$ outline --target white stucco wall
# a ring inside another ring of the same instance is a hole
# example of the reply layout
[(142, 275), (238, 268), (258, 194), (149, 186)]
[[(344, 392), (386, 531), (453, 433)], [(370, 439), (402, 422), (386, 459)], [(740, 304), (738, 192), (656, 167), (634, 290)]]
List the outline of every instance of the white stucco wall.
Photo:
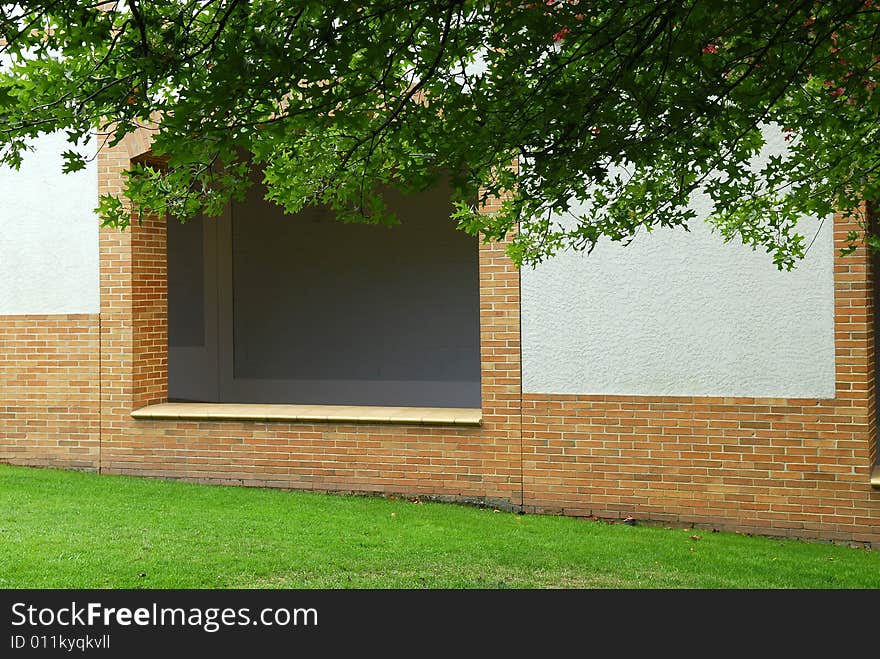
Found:
[[(94, 209), (97, 205), (97, 166), (93, 160), (84, 171), (64, 175), (61, 170), (61, 153), (70, 148), (62, 135), (48, 135), (34, 141), (35, 151), (28, 153), (20, 171), (0, 167), (0, 315), (87, 313), (97, 313), (99, 309), (98, 252), (98, 224)], [(95, 153), (94, 141), (87, 148), (87, 153)]]
[[(778, 272), (767, 254), (733, 243), (726, 244), (703, 221), (693, 221), (690, 232), (669, 230), (640, 234), (628, 248), (604, 241), (589, 255), (565, 252), (533, 269), (522, 269), (523, 390), (527, 393), (805, 397), (834, 397), (833, 286), (833, 228), (830, 216), (822, 223), (806, 218), (801, 226), (808, 243), (818, 229), (819, 233), (804, 260), (794, 272)], [(694, 208), (706, 210), (706, 200), (696, 200)]]

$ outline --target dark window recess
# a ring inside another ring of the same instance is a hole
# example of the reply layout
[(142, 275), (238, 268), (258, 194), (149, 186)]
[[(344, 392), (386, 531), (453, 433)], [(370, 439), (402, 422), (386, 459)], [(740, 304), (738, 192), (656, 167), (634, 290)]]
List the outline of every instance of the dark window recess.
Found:
[[(206, 289), (218, 290), (217, 333), (217, 367), (207, 371), (201, 399), (222, 402), (455, 407), (480, 407), (478, 243), (474, 238), (454, 229), (448, 191), (445, 187), (415, 195), (387, 194), (387, 201), (403, 221), (399, 227), (339, 224), (325, 209), (310, 208), (292, 217), (262, 199), (263, 191), (257, 185), (244, 202), (233, 204), (215, 230), (204, 234), (206, 252), (217, 251), (216, 268), (205, 268)], [(182, 296), (172, 297), (172, 255), (184, 247), (171, 245), (183, 232), (169, 230), (169, 323), (185, 323)], [(169, 351), (169, 396), (174, 399), (174, 370), (181, 367)], [(197, 377), (183, 377), (191, 384)]]
[(168, 338), (169, 346), (177, 347), (194, 346), (203, 346), (205, 342), (205, 326), (204, 297), (205, 293), (203, 243), (203, 225), (201, 221), (195, 221), (184, 224), (172, 219), (168, 222), (167, 237), (168, 306), (173, 312), (168, 315)]

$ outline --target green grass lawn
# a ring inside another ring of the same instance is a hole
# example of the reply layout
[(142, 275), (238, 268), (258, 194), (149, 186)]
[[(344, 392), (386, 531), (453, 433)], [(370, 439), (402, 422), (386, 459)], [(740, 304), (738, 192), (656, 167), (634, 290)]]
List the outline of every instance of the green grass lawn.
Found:
[(608, 588), (706, 587), (763, 588), (880, 587), (880, 552), (822, 544), (701, 531), (625, 525), (548, 516), (520, 515), (464, 506), (285, 491), (223, 487), (0, 465), (0, 588), (36, 587), (255, 588), (437, 588), (527, 588), (540, 587)]

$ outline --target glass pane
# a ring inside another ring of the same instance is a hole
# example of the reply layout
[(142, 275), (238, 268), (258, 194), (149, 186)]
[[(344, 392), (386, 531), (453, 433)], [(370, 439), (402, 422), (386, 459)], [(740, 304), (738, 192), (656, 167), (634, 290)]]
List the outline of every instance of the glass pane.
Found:
[(204, 283), (203, 224), (199, 219), (183, 224), (173, 218), (168, 220), (167, 227), (168, 317), (168, 341), (170, 347), (185, 347), (204, 346), (205, 340)]
[[(417, 195), (388, 194), (388, 201), (401, 217), (402, 226), (345, 225), (335, 222), (325, 209), (311, 208), (291, 217), (262, 200), (259, 188), (244, 202), (232, 206), (234, 341), (234, 370), (235, 378), (347, 382), (338, 400), (320, 400), (328, 404), (372, 404), (375, 392), (387, 381), (469, 382), (479, 384), (479, 344), (478, 247), (477, 240), (455, 229), (449, 217), (451, 210), (448, 189), (440, 188)], [(410, 400), (405, 393), (396, 405), (442, 405), (451, 401), (427, 400), (422, 386), (421, 400)]]

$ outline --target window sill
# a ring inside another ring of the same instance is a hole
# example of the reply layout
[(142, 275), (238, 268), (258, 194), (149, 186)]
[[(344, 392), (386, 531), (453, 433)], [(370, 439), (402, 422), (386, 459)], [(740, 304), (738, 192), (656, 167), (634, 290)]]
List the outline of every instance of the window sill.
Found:
[(144, 407), (130, 412), (133, 418), (141, 420), (190, 420), (213, 421), (232, 420), (257, 421), (377, 424), (480, 426), (482, 421), (480, 408), (430, 408), (320, 405), (237, 404), (229, 403), (164, 403)]

